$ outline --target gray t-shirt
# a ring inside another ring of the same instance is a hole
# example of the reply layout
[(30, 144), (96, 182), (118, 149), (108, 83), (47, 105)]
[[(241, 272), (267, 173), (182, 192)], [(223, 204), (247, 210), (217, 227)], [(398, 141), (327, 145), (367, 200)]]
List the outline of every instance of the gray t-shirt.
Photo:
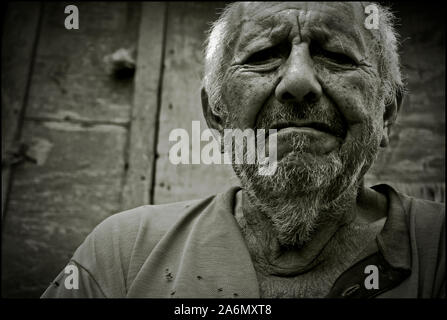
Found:
[[(226, 192), (204, 199), (161, 205), (147, 205), (113, 215), (99, 224), (76, 251), (68, 264), (75, 266), (62, 271), (44, 293), (42, 298), (207, 298), (259, 298), (259, 288), (256, 273), (239, 227), (234, 216), (235, 195), (240, 188), (234, 187)], [(378, 249), (369, 256), (349, 268), (336, 280), (328, 297), (357, 298), (377, 297), (382, 298), (418, 298), (445, 297), (445, 208), (443, 204), (413, 198), (400, 194), (387, 184), (372, 187), (387, 196), (389, 205), (387, 219), (373, 246)], [(378, 265), (380, 270), (380, 289), (364, 289), (364, 267), (372, 264)], [(74, 279), (73, 269), (77, 270), (78, 279)], [(78, 281), (77, 286), (73, 286), (73, 281)]]

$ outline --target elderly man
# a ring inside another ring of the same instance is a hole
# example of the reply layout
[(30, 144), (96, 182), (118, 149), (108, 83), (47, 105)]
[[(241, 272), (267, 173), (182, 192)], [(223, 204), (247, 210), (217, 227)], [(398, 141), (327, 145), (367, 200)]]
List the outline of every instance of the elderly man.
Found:
[(203, 111), (209, 127), (222, 132), (226, 128), (277, 129), (277, 169), (273, 175), (260, 175), (255, 164), (232, 164), (242, 186), (206, 199), (171, 204), (141, 207), (111, 216), (93, 231), (75, 253), (68, 266), (48, 288), (43, 297), (213, 297), (220, 298), (241, 297), (293, 297), (297, 298), (322, 297), (359, 298), (382, 297), (445, 297), (445, 256), (444, 205), (411, 198), (384, 184), (368, 188), (363, 185), (363, 177), (372, 164), (380, 147), (387, 147), (391, 127), (397, 116), (403, 91), (395, 33), (392, 24), (393, 16), (386, 8), (376, 5), (379, 20), (376, 28), (365, 25), (365, 3), (233, 3), (227, 7), (212, 29), (207, 43), (204, 85), (202, 92)]

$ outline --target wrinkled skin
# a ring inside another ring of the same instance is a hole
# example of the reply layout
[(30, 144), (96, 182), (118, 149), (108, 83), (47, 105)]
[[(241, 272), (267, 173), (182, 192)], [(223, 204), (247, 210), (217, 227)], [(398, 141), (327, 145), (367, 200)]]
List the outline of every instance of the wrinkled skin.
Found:
[[(229, 116), (222, 120), (205, 110), (205, 115), (210, 126), (217, 129), (228, 128), (277, 128), (278, 169), (274, 176), (260, 177), (254, 165), (233, 166), (241, 180), (244, 192), (243, 208), (244, 214), (240, 216), (240, 223), (253, 226), (256, 230), (244, 233), (258, 238), (251, 250), (254, 260), (265, 261), (259, 265), (266, 273), (276, 273), (271, 264), (280, 265), (281, 270), (304, 266), (316, 256), (339, 226), (352, 221), (374, 221), (385, 214), (386, 200), (369, 190), (358, 191), (362, 178), (373, 162), (379, 147), (387, 145), (389, 124), (397, 111), (397, 105), (385, 106), (379, 73), (377, 55), (372, 50), (373, 35), (363, 27), (363, 7), (357, 3), (264, 3), (241, 5), (231, 21), (234, 31), (229, 49), (221, 95)], [(290, 254), (293, 247), (299, 249), (299, 254)]]
[[(377, 62), (370, 58), (376, 56), (367, 50), (367, 43), (370, 35), (362, 30), (355, 32), (343, 22), (355, 18), (350, 5), (346, 7), (339, 4), (322, 5), (318, 3), (304, 4), (293, 3), (269, 6), (263, 5), (257, 8), (248, 10), (250, 14), (242, 25), (224, 80), (223, 89), (223, 100), (231, 116), (228, 126), (242, 128), (271, 128), (280, 121), (300, 121), (328, 124), (332, 129), (341, 128), (343, 139), (317, 132), (303, 132), (304, 129), (278, 134), (278, 154), (280, 167), (296, 155), (291, 150), (290, 141), (294, 136), (308, 139), (309, 143), (299, 155), (303, 162), (312, 163), (326, 160), (329, 154), (343, 152), (352, 159), (346, 159), (344, 164), (345, 170), (354, 169), (351, 165), (359, 161), (355, 143), (363, 143), (359, 147), (363, 149), (371, 147), (374, 154), (382, 136), (384, 104), (374, 98), (379, 97), (380, 81), (377, 72)], [(307, 184), (302, 191), (307, 192), (323, 187), (316, 182), (314, 186)], [(306, 117), (306, 109), (319, 111), (320, 117)], [(343, 176), (353, 176), (354, 172), (338, 172)], [(294, 192), (299, 193), (301, 185), (295, 184)], [(326, 177), (326, 185), (335, 184)], [(305, 180), (312, 182), (312, 176)], [(285, 191), (276, 189), (281, 194)]]

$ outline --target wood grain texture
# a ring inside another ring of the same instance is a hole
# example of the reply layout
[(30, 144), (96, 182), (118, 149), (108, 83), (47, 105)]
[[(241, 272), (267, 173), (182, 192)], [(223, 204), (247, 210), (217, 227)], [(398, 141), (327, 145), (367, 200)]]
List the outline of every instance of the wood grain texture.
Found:
[(64, 3), (45, 3), (42, 23), (28, 97), (23, 130), (23, 142), (27, 147), (25, 161), (15, 166), (6, 218), (3, 225), (2, 258), (2, 292), (5, 297), (39, 297), (68, 261), (75, 250), (98, 223), (121, 209), (121, 194), (125, 169), (125, 156), (128, 143), (128, 127), (130, 108), (132, 104), (133, 79), (117, 79), (106, 72), (102, 58), (122, 47), (135, 46), (138, 33), (140, 3), (79, 3), (80, 30), (65, 30), (64, 25)]
[(3, 26), (2, 49), (2, 73), (1, 77), (2, 109), (2, 150), (2, 220), (4, 215), (9, 189), (11, 171), (11, 167), (7, 160), (17, 148), (19, 143), (20, 135), (20, 127), (23, 116), (30, 74), (33, 62), (33, 56), (39, 30), (39, 21), (41, 4), (36, 2), (11, 2), (8, 5)]
[(26, 117), (37, 119), (71, 120), (82, 121), (94, 121), (121, 124), (125, 124), (129, 122), (132, 99), (133, 81), (120, 81), (110, 76), (106, 71), (105, 57), (119, 49), (135, 46), (138, 34), (136, 31), (138, 26), (139, 4), (130, 5), (124, 2), (81, 2), (77, 4), (79, 11), (79, 30), (67, 30), (64, 26), (66, 2), (50, 2), (45, 4), (45, 8), (41, 34), (46, 36), (41, 37), (36, 55), (35, 70), (31, 79), (33, 84), (30, 94), (33, 98), (27, 107)]
[(2, 283), (3, 295), (9, 297), (19, 296), (38, 297), (63, 267), (76, 249), (96, 225), (111, 214), (119, 211), (120, 204), (121, 180), (124, 163), (123, 156), (127, 133), (124, 127), (112, 125), (96, 125), (87, 127), (82, 125), (57, 122), (26, 121), (23, 130), (25, 143), (34, 147), (29, 155), (41, 159), (36, 164), (28, 160), (15, 168), (6, 223), (3, 230), (2, 249)]
[(187, 164), (173, 165), (169, 160), (169, 150), (175, 143), (168, 140), (170, 131), (177, 128), (182, 128), (188, 131), (191, 139), (191, 125), (194, 120), (200, 121), (201, 130), (207, 128), (202, 112), (200, 94), (203, 64), (203, 42), (211, 22), (215, 20), (220, 9), (224, 7), (224, 3), (183, 2), (171, 4), (169, 8), (165, 63), (162, 100), (160, 112), (160, 125), (157, 151), (159, 155), (157, 159), (154, 196), (154, 203), (163, 203), (203, 197), (224, 191), (230, 186), (238, 183), (230, 165), (224, 165)]
[(160, 87), (160, 83), (162, 76), (162, 67), (165, 30), (166, 3), (142, 3), (142, 16), (139, 29), (138, 54), (136, 66), (135, 87), (130, 131), (129, 150), (127, 155), (128, 165), (123, 192), (123, 199), (122, 206), (123, 210), (146, 204), (152, 203), (151, 195), (154, 176), (154, 163), (156, 155), (155, 149), (158, 132), (158, 118)]

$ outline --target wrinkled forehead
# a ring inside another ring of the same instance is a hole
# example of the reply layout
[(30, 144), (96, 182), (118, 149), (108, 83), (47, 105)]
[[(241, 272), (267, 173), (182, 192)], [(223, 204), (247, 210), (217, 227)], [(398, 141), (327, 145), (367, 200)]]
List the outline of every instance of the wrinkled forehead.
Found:
[(363, 4), (359, 2), (279, 2), (271, 3), (263, 2), (259, 3), (251, 2), (248, 3), (244, 2), (237, 5), (235, 13), (230, 21), (234, 28), (233, 36), (244, 42), (249, 41), (253, 38), (257, 37), (261, 32), (269, 31), (270, 35), (281, 30), (285, 30), (290, 33), (293, 30), (299, 30), (303, 35), (308, 34), (317, 29), (324, 32), (329, 36), (333, 34), (338, 36), (343, 35), (348, 38), (357, 42), (363, 42), (367, 34), (371, 35), (364, 26), (364, 21), (366, 17)]
[(318, 14), (328, 22), (333, 21), (344, 21), (344, 23), (349, 25), (350, 23), (364, 15), (364, 4), (360, 2), (240, 2), (238, 8), (244, 21), (250, 20), (255, 21), (270, 20), (275, 20), (278, 14), (285, 16), (289, 14), (293, 15), (293, 11), (298, 11), (307, 14)]

